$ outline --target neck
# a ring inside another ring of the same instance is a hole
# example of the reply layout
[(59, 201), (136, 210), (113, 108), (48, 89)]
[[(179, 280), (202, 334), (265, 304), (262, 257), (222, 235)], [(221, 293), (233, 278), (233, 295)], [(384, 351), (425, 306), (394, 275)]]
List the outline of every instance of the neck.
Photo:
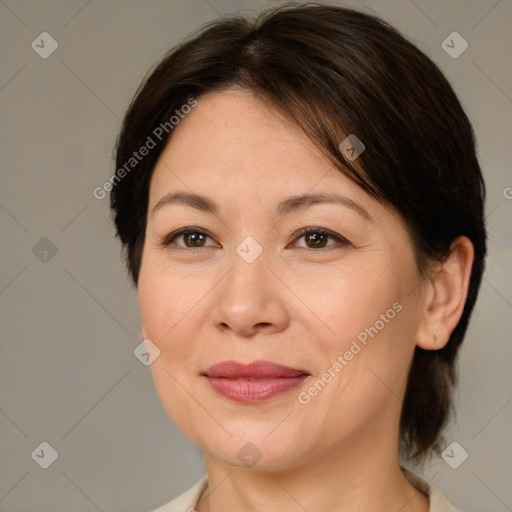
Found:
[[(398, 457), (398, 435), (389, 437), (393, 432), (378, 431), (369, 427), (366, 432), (359, 431), (339, 445), (331, 446), (323, 453), (315, 453), (315, 457), (297, 461), (292, 467), (280, 471), (242, 468), (229, 465), (207, 454), (206, 461), (209, 485), (197, 508), (197, 512), (232, 512), (242, 510), (249, 512), (295, 512), (301, 508), (310, 512), (324, 510), (339, 512), (398, 510), (402, 512), (429, 512), (429, 499), (407, 482), (400, 469)], [(396, 443), (389, 442), (396, 437)]]

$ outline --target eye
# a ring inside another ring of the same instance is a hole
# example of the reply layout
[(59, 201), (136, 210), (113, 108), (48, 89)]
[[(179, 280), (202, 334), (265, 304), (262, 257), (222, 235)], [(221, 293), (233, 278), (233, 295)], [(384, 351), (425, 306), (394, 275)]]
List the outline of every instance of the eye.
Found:
[[(168, 235), (159, 245), (166, 247), (173, 245), (178, 248), (189, 249), (198, 249), (215, 246), (218, 246), (207, 232), (199, 228), (187, 227), (179, 230)], [(341, 236), (321, 228), (305, 228), (294, 234), (294, 240), (304, 239), (305, 245), (296, 245), (301, 249), (310, 249), (318, 251), (324, 249), (328, 249), (335, 246), (344, 246), (351, 245), (349, 241)], [(207, 244), (208, 239), (212, 240), (212, 244)], [(176, 243), (180, 241), (183, 243)]]
[[(321, 228), (304, 228), (295, 234), (295, 239), (304, 239), (305, 245), (298, 246), (303, 249), (311, 249), (316, 250), (329, 248), (335, 246), (346, 246), (351, 244), (348, 240), (341, 236)], [(329, 244), (329, 238), (333, 243)]]
[[(190, 249), (208, 247), (212, 245), (206, 245), (206, 241), (211, 238), (206, 232), (198, 228), (192, 228), (184, 228), (170, 234), (166, 237), (160, 245), (166, 247), (172, 244), (182, 248)], [(175, 240), (180, 240), (184, 243), (175, 243)], [(217, 246), (214, 242), (213, 246)]]

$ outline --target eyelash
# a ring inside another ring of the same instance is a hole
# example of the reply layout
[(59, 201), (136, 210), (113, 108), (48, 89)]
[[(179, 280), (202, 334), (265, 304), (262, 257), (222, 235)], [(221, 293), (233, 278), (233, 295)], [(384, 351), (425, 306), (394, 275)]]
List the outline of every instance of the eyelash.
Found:
[[(338, 243), (336, 244), (325, 247), (316, 248), (298, 247), (299, 250), (303, 250), (317, 252), (324, 252), (336, 247), (353, 245), (345, 238), (322, 228), (303, 228), (294, 234), (294, 240), (302, 237), (308, 234), (319, 234), (332, 239)], [(211, 238), (209, 234), (201, 228), (188, 227), (181, 229), (166, 236), (164, 240), (157, 245), (168, 248), (173, 241), (180, 236), (191, 234), (200, 234), (205, 236)], [(189, 252), (197, 252), (208, 247), (186, 247), (178, 246), (178, 249), (172, 249), (175, 250), (185, 250)]]

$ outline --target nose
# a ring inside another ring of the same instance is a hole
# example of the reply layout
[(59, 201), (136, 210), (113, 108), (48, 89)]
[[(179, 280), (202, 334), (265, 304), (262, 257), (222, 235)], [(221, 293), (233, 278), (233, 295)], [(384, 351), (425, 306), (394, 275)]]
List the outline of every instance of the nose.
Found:
[(214, 326), (225, 334), (232, 332), (244, 337), (251, 337), (261, 332), (268, 334), (279, 332), (285, 329), (289, 323), (289, 315), (284, 295), (285, 291), (281, 281), (276, 276), (276, 269), (269, 269), (269, 261), (263, 254), (255, 261), (249, 264), (235, 253), (231, 270), (216, 288), (210, 316)]

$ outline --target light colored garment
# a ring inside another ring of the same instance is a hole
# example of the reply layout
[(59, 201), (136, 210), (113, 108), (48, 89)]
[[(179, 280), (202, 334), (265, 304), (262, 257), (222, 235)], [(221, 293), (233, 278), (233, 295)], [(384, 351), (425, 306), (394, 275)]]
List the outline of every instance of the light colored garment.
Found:
[[(205, 476), (184, 493), (166, 504), (152, 511), (153, 512), (195, 512), (197, 504), (201, 495), (208, 485), (208, 478)], [(458, 512), (444, 497), (439, 490), (431, 486), (424, 480), (408, 470), (402, 469), (404, 475), (411, 484), (421, 492), (428, 496), (430, 503), (429, 512)]]

